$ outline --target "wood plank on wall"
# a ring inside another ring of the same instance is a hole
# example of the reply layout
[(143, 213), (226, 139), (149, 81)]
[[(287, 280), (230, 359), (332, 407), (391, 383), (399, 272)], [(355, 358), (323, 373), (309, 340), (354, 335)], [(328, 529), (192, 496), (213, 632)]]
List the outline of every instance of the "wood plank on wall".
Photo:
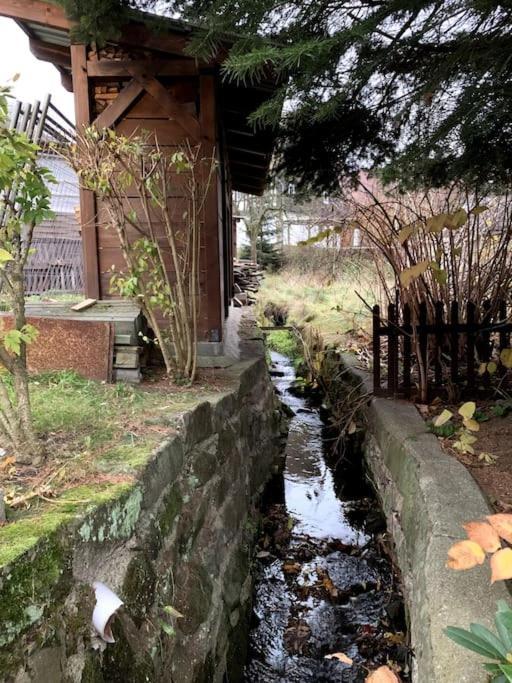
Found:
[[(220, 250), (218, 226), (217, 177), (213, 177), (204, 211), (204, 239), (206, 250), (207, 292), (208, 317), (212, 341), (222, 341), (223, 312), (223, 297), (221, 287), (220, 258)], [(201, 73), (200, 78), (200, 116), (202, 155), (209, 158), (214, 154), (217, 141), (217, 126), (215, 92), (215, 73)]]
[[(84, 264), (85, 295), (89, 298), (100, 298), (100, 289), (98, 267), (96, 213), (96, 203), (94, 193), (88, 190), (80, 189), (80, 207)], [(70, 48), (71, 57), (76, 123), (78, 128), (89, 125), (91, 121), (91, 116), (89, 86), (86, 67), (87, 59), (86, 46), (82, 44), (73, 44)]]

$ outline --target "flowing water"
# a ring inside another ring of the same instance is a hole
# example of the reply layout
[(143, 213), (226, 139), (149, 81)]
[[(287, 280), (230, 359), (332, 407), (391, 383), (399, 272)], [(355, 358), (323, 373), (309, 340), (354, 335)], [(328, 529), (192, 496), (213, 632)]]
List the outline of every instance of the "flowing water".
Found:
[[(264, 502), (265, 519), (256, 557), (252, 626), (249, 636), (249, 655), (245, 670), (245, 681), (250, 683), (291, 682), (362, 682), (370, 670), (390, 660), (405, 669), (408, 653), (405, 643), (402, 600), (398, 581), (386, 551), (384, 523), (379, 508), (362, 470), (361, 459), (350, 454), (334, 454), (317, 406), (292, 392), (296, 377), (292, 364), (286, 357), (272, 353), (272, 375), (281, 399), (293, 412), (285, 455), (286, 462), (283, 474), (269, 485)], [(342, 653), (354, 661), (351, 665), (325, 655)]]

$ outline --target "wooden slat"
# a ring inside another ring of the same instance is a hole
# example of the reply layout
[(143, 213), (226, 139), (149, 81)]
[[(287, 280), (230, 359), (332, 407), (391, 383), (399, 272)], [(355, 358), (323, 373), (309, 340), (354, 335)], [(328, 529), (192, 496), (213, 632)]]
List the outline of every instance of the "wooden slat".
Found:
[(131, 66), (129, 70), (133, 77), (155, 100), (168, 116), (181, 126), (187, 135), (193, 140), (199, 139), (199, 122), (192, 114), (179, 103), (175, 101), (171, 95), (159, 81), (153, 76), (149, 76), (139, 69)]
[(427, 320), (427, 306), (426, 302), (422, 301), (419, 306), (419, 320), (418, 318), (419, 327), (418, 331), (419, 343), (420, 361), (425, 372), (425, 377), (427, 377), (428, 371), (428, 335), (426, 330)]
[(57, 66), (67, 67), (67, 69), (71, 68), (71, 61), (70, 48), (58, 45), (50, 44), (44, 42), (32, 36), (29, 40), (29, 46), (32, 53), (37, 59), (44, 61), (48, 61)]
[(459, 338), (456, 329), (459, 323), (459, 307), (457, 301), (453, 301), (451, 305), (450, 314), (450, 322), (452, 329), (450, 336), (451, 364), (451, 381), (456, 384), (459, 380)]
[(159, 144), (164, 145), (168, 145), (173, 144), (177, 146), (184, 143), (187, 139), (187, 133), (177, 121), (166, 119), (124, 119), (117, 124), (116, 129), (119, 133), (128, 136), (135, 133), (141, 135), (147, 132), (155, 136)]
[(0, 0), (0, 15), (20, 20), (27, 21), (63, 29), (68, 29), (72, 26), (72, 22), (65, 16), (64, 10), (55, 4), (38, 0)]
[[(100, 298), (97, 245), (96, 205), (94, 193), (90, 191), (80, 189), (80, 210), (82, 230), (82, 239), (84, 259), (84, 272), (85, 294), (89, 298)], [(75, 114), (77, 128), (89, 125), (91, 117), (90, 109), (89, 86), (86, 68), (87, 57), (86, 52), (86, 46), (82, 44), (75, 44), (70, 47), (72, 66), (72, 73), (74, 90)]]
[(475, 306), (472, 302), (468, 302), (467, 307), (467, 315), (466, 319), (469, 327), (467, 335), (467, 383), (468, 389), (474, 388), (475, 384), (475, 335), (472, 329), (472, 327), (476, 321), (476, 311)]
[(404, 334), (403, 339), (403, 381), (404, 393), (406, 397), (410, 397), (411, 383), (411, 362), (412, 340), (411, 310), (409, 305), (405, 304), (403, 308), (403, 330)]
[[(204, 227), (203, 232), (206, 249), (206, 261), (204, 265), (208, 274), (207, 290), (208, 310), (210, 329), (213, 337), (212, 341), (220, 341), (222, 333), (224, 298), (223, 288), (224, 276), (221, 258), (223, 250), (219, 228), (218, 217), (220, 210), (217, 181), (214, 176), (204, 208)], [(217, 153), (216, 148), (218, 131), (216, 115), (215, 82), (215, 75), (211, 73), (205, 73), (200, 75), (200, 119), (202, 154), (207, 159)]]
[(444, 311), (444, 306), (442, 302), (439, 301), (435, 303), (435, 325), (437, 329), (435, 336), (434, 366), (435, 380), (436, 387), (442, 386), (442, 359), (441, 359), (443, 339)]
[(372, 310), (373, 332), (373, 389), (375, 394), (378, 395), (381, 389), (381, 357), (380, 334), (380, 307), (376, 304)]
[[(197, 86), (194, 82), (187, 79), (186, 82), (181, 81), (168, 85), (164, 86), (175, 100), (191, 115), (196, 116), (197, 112), (196, 102), (197, 96)], [(157, 119), (168, 118), (160, 107), (155, 106), (155, 101), (153, 97), (146, 92), (125, 112), (125, 118), (136, 119)]]
[[(89, 77), (106, 77), (125, 78), (132, 75), (131, 69), (135, 68), (143, 72), (148, 66), (148, 61), (132, 60), (122, 60), (100, 59), (96, 61), (89, 61), (87, 67)], [(198, 68), (194, 60), (188, 60), (184, 59), (180, 60), (175, 59), (159, 62), (155, 75), (169, 77), (198, 76)]]
[(93, 124), (99, 129), (112, 127), (129, 107), (143, 91), (142, 85), (136, 80), (132, 79), (119, 93), (115, 100), (98, 115)]

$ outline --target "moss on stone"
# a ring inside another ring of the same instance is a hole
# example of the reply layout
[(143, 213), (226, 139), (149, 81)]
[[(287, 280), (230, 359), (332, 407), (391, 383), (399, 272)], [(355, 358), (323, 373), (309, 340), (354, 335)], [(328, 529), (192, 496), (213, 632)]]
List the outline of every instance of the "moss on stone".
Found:
[(0, 589), (0, 614), (2, 614), (2, 630), (0, 634), (0, 647), (10, 643), (27, 628), (39, 621), (47, 609), (56, 610), (64, 598), (71, 579), (69, 550), (55, 533), (48, 537), (36, 552), (27, 554), (17, 560), (1, 578)]
[(163, 509), (159, 515), (158, 522), (160, 533), (162, 539), (168, 536), (172, 529), (174, 523), (183, 505), (183, 498), (180, 490), (177, 484), (174, 484), (165, 498)]
[(142, 554), (132, 559), (127, 569), (122, 591), (122, 595), (129, 613), (139, 626), (141, 622), (145, 617), (153, 604), (155, 595), (155, 589), (157, 578), (153, 567), (146, 556)]
[(0, 528), (0, 567), (9, 564), (20, 555), (35, 546), (38, 541), (54, 532), (63, 524), (70, 521), (80, 514), (101, 504), (117, 497), (133, 486), (125, 483), (113, 485), (95, 486), (81, 486), (69, 489), (59, 498), (59, 504), (44, 504), (40, 506), (34, 506), (31, 516), (18, 519)]

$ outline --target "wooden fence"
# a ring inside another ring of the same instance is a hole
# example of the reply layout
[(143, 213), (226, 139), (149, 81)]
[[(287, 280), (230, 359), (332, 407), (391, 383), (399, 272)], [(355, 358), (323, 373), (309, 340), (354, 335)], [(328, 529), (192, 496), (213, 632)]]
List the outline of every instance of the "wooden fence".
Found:
[[(499, 361), (500, 351), (509, 347), (512, 329), (507, 303), (502, 300), (493, 306), (490, 302), (484, 302), (480, 309), (471, 301), (461, 308), (455, 300), (447, 308), (443, 302), (435, 302), (431, 315), (425, 302), (419, 304), (417, 318), (414, 322), (410, 305), (388, 304), (386, 318), (383, 319), (379, 305), (373, 307), (373, 385), (375, 394), (410, 397), (414, 386), (419, 384), (419, 359), (426, 372), (425, 380), (430, 396), (451, 383), (472, 390), (479, 386), (491, 386), (491, 377), (488, 371), (479, 374), (480, 365), (495, 360), (498, 364), (496, 376), (502, 378), (506, 371)], [(383, 339), (387, 341), (387, 382), (382, 387)]]

